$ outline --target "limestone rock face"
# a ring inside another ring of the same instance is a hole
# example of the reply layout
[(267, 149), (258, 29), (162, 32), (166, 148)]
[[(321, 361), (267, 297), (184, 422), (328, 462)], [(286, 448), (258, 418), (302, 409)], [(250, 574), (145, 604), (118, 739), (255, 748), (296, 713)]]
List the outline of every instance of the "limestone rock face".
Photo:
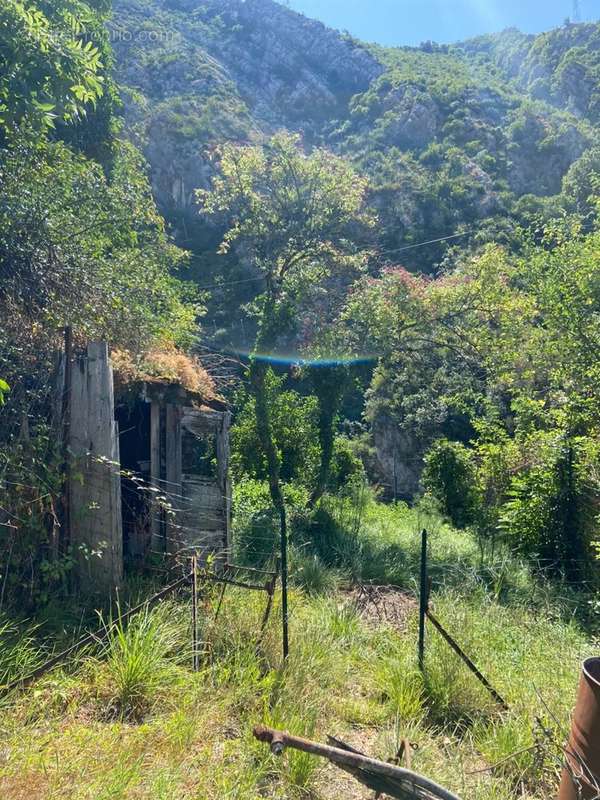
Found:
[(386, 97), (383, 105), (385, 114), (388, 120), (386, 127), (386, 139), (390, 145), (406, 149), (420, 148), (428, 145), (435, 139), (442, 122), (442, 118), (432, 97), (426, 92), (414, 86), (403, 86), (397, 88)]
[[(194, 189), (208, 187), (214, 169), (210, 150), (226, 141), (259, 141), (282, 127), (300, 132), (307, 147), (324, 144), (354, 160), (359, 170), (373, 177), (373, 200), (382, 218), (387, 246), (445, 236), (461, 224), (470, 224), (506, 210), (506, 193), (544, 197), (559, 193), (564, 176), (591, 143), (579, 120), (592, 108), (597, 91), (594, 70), (598, 26), (572, 26), (541, 37), (528, 37), (514, 30), (451, 47), (389, 48), (370, 47), (270, 0), (115, 0), (111, 34), (115, 51), (117, 77), (123, 88), (126, 129), (147, 155), (156, 201), (183, 245), (194, 248), (198, 218)], [(418, 253), (418, 263), (408, 255), (408, 266), (429, 270), (444, 254), (443, 248)], [(550, 104), (573, 110), (577, 116), (559, 113)]]
[(419, 451), (419, 443), (409, 434), (399, 428), (394, 419), (387, 415), (380, 415), (374, 421), (372, 427), (372, 435), (376, 456), (376, 469), (384, 486), (386, 497), (402, 500), (410, 500), (418, 493), (420, 486), (420, 479), (423, 466), (422, 455)]
[(363, 46), (320, 24), (269, 0), (116, 0), (111, 30), (118, 80), (125, 88), (123, 94), (128, 131), (142, 147), (150, 164), (153, 189), (161, 211), (178, 225), (182, 217), (192, 219), (195, 212), (194, 189), (207, 186), (213, 170), (207, 153), (213, 146), (227, 140), (249, 141), (285, 127), (302, 132), (307, 141), (318, 139), (324, 126), (345, 115), (351, 96), (365, 90), (385, 68)]

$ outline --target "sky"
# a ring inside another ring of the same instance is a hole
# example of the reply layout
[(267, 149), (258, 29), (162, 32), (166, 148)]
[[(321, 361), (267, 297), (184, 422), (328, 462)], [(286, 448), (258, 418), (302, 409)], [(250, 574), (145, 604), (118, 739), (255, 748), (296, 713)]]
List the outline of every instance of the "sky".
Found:
[[(347, 31), (361, 39), (387, 45), (416, 45), (426, 40), (448, 43), (514, 26), (525, 32), (539, 32), (561, 24), (573, 14), (573, 0), (278, 0), (283, 4), (314, 18), (319, 19), (332, 27)], [(600, 19), (600, 0), (580, 0), (582, 22)]]

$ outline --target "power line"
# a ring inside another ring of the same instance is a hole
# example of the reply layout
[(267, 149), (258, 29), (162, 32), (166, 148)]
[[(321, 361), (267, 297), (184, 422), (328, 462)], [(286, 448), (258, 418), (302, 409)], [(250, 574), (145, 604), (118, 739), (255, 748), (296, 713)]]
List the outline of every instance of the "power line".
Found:
[[(404, 252), (434, 244), (461, 238), (471, 234), (473, 230), (466, 231), (452, 234), (445, 236), (387, 250), (375, 250), (376, 256), (382, 256), (397, 253)], [(264, 275), (229, 281), (225, 281), (209, 285), (199, 286), (197, 288), (202, 291), (225, 288), (229, 286), (237, 285), (266, 279)]]
[(205, 286), (201, 286), (197, 287), (200, 291), (207, 290), (223, 288), (228, 286), (246, 283), (254, 281), (265, 280), (265, 276), (262, 275), (249, 278), (231, 281), (226, 281), (219, 283), (211, 285)]
[(422, 247), (429, 245), (443, 242), (467, 236), (473, 231), (468, 230), (463, 232), (454, 234), (418, 243), (384, 251), (376, 251), (378, 256), (402, 252)]

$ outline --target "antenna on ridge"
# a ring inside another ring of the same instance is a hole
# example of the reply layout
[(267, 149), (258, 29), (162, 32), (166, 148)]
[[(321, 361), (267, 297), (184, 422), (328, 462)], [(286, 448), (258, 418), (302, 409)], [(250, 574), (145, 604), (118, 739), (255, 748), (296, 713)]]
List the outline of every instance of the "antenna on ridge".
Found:
[(577, 23), (581, 22), (581, 9), (580, 0), (573, 0), (573, 22)]

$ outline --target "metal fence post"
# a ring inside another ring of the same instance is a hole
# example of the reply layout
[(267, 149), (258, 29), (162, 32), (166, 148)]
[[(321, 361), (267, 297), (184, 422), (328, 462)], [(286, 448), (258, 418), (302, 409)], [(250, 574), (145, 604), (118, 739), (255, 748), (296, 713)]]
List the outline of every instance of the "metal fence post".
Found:
[(427, 549), (428, 537), (427, 530), (423, 529), (421, 536), (421, 557), (420, 580), (419, 626), (418, 657), (420, 671), (424, 671), (425, 643), (425, 632), (426, 620), (429, 598), (428, 571), (427, 562)]
[(287, 550), (288, 546), (287, 535), (287, 526), (285, 510), (284, 508), (280, 511), (281, 525), (281, 574), (282, 596), (282, 642), (283, 658), (285, 662), (289, 655), (289, 628), (288, 605), (288, 575)]
[(198, 597), (197, 566), (197, 557), (195, 554), (191, 560), (192, 601), (192, 652), (193, 669), (196, 673), (199, 669), (198, 636), (198, 615), (197, 611)]

